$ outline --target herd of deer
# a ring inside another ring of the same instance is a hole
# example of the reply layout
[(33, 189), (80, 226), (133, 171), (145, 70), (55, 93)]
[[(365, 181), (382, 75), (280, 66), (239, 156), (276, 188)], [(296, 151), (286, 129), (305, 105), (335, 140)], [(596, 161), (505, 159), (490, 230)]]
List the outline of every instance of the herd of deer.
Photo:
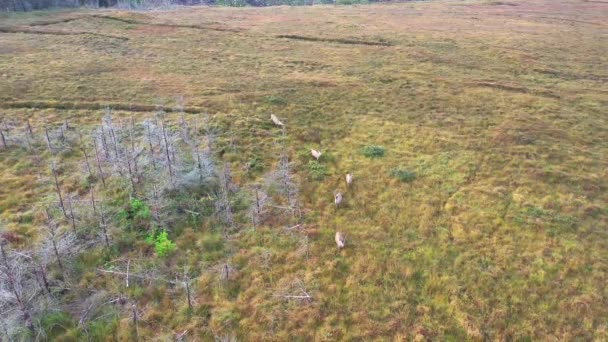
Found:
[[(346, 243), (346, 235), (339, 231), (336, 231), (335, 236), (335, 241), (339, 249), (344, 248)], [(335, 190), (334, 195), (334, 202), (337, 209), (343, 201), (343, 193)], [(284, 127), (284, 124), (273, 114), (271, 114), (270, 118), (275, 125), (280, 127)], [(347, 173), (345, 177), (347, 187), (351, 186), (353, 182), (353, 176), (351, 173)], [(311, 155), (318, 161), (322, 154), (322, 152), (311, 148)]]

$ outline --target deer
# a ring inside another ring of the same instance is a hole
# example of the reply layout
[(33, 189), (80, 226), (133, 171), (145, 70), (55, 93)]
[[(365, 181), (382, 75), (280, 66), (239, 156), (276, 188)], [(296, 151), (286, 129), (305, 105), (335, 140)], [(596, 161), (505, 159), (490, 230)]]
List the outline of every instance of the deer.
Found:
[(340, 192), (334, 192), (334, 201), (337, 209), (339, 207), (343, 200), (343, 194)]
[(323, 153), (314, 149), (311, 149), (311, 153), (314, 158), (318, 161), (322, 154)]
[(347, 173), (345, 177), (347, 186), (351, 186), (353, 182), (353, 175), (351, 173)]
[(339, 250), (345, 247), (346, 239), (344, 234), (340, 232), (336, 232), (335, 237), (335, 241), (337, 245)]
[(277, 126), (284, 127), (284, 124), (280, 121), (278, 117), (273, 114), (271, 114), (270, 117), (273, 123)]

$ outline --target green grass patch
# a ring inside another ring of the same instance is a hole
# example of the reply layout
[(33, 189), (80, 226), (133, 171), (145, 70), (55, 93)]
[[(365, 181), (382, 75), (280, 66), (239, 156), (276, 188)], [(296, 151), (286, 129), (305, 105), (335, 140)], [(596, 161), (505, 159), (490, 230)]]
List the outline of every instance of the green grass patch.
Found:
[(372, 158), (379, 158), (384, 157), (386, 153), (386, 149), (384, 147), (376, 145), (370, 145), (362, 148), (362, 153), (365, 157)]
[(327, 176), (328, 172), (327, 167), (319, 162), (315, 160), (310, 160), (308, 163), (308, 168), (309, 176), (314, 180), (318, 180), (318, 181), (322, 180)]
[(402, 182), (406, 182), (407, 183), (412, 182), (417, 178), (416, 173), (415, 173), (404, 168), (395, 168), (391, 170), (390, 175), (395, 178)]

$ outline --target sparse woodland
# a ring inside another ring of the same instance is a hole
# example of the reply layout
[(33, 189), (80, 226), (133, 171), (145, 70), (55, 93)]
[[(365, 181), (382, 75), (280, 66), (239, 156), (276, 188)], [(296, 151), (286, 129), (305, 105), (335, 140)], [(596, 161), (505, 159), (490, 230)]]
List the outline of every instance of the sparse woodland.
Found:
[[(0, 130), (1, 150), (18, 149), (34, 164), (48, 166), (48, 171), (38, 175), (36, 182), (49, 191), (34, 210), (36, 218), (42, 221), (45, 230), (39, 241), (24, 249), (16, 247), (23, 244), (20, 237), (8, 232), (2, 233), (1, 305), (4, 339), (46, 338), (54, 324), (65, 324), (67, 312), (77, 315), (79, 323), (72, 328), (76, 338), (101, 338), (103, 331), (89, 332), (90, 325), (109, 311), (118, 316), (127, 312), (133, 325), (120, 338), (139, 340), (138, 318), (144, 309), (131, 292), (148, 286), (165, 289), (170, 300), (184, 303), (187, 316), (195, 315), (198, 306), (195, 295), (200, 285), (195, 280), (206, 274), (221, 286), (229, 287), (237, 271), (231, 263), (232, 240), (240, 230), (253, 230), (271, 220), (278, 220), (297, 229), (304, 219), (298, 203), (298, 184), (290, 168), (287, 128), (283, 126), (277, 136), (277, 160), (267, 162), (277, 165), (263, 177), (264, 183), (244, 186), (234, 182), (230, 164), (218, 158), (218, 139), (231, 141), (230, 132), (224, 132), (213, 126), (208, 115), (193, 119), (178, 108), (170, 120), (162, 110), (143, 121), (113, 116), (111, 108), (107, 108), (99, 125), (84, 129), (65, 121), (37, 127), (28, 122), (4, 121)], [(221, 263), (207, 262), (201, 269), (200, 258), (190, 257), (168, 265), (162, 261), (177, 249), (170, 238), (186, 226), (202, 226), (211, 231), (213, 243), (223, 250)], [(103, 290), (87, 291), (85, 274), (104, 279), (111, 287)], [(83, 269), (83, 260), (91, 250), (97, 251), (95, 256), (106, 260), (102, 267)], [(286, 292), (278, 297), (313, 300), (302, 286), (302, 294)], [(64, 180), (70, 177), (79, 183), (68, 188)], [(156, 261), (150, 260), (151, 255), (158, 257)]]

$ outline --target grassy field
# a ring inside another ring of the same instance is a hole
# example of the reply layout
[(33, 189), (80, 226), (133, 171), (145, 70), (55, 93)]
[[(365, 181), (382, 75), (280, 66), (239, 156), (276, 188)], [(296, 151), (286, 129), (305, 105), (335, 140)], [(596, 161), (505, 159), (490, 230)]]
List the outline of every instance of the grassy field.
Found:
[[(243, 190), (261, 182), (276, 168), (282, 133), (268, 123), (271, 112), (286, 122), (287, 145), (303, 215), (296, 221), (272, 216), (254, 229), (244, 220), (228, 234), (222, 234), (212, 217), (167, 228), (178, 249), (166, 258), (157, 257), (141, 240), (123, 238), (120, 224), (112, 228), (120, 246), (108, 253), (100, 243), (73, 260), (68, 277), (73, 291), (59, 298), (68, 323), (47, 333), (48, 339), (79, 340), (82, 305), (71, 305), (95, 293), (125, 294), (140, 309), (138, 332), (142, 340), (165, 340), (185, 331), (187, 341), (231, 337), (240, 340), (474, 340), (606, 341), (608, 332), (608, 3), (599, 1), (550, 0), (510, 1), (439, 1), (376, 5), (251, 8), (180, 8), (175, 10), (136, 12), (93, 10), (0, 14), (0, 120), (22, 127), (28, 119), (40, 135), (44, 125), (60, 125), (65, 119), (84, 130), (100, 123), (106, 105), (115, 108), (114, 118), (122, 120), (151, 118), (157, 105), (171, 110), (183, 96), (187, 121), (208, 116), (211, 124), (220, 129), (218, 162), (230, 164), (236, 184)], [(31, 155), (24, 147), (0, 150), (0, 219), (5, 229), (23, 238), (14, 248), (29, 248), (40, 242), (43, 206), (54, 198), (53, 185), (35, 180), (50, 173), (48, 164), (52, 159), (62, 166), (59, 183), (68, 191), (82, 194), (92, 185), (110, 201), (126, 196), (118, 190), (102, 190), (100, 183), (84, 185), (80, 153)], [(189, 309), (181, 287), (155, 282), (124, 288), (124, 279), (99, 274), (96, 270), (128, 261), (142, 260), (172, 276), (187, 266), (193, 271), (194, 309)], [(126, 340), (133, 338), (130, 308), (115, 306), (104, 309), (109, 315), (96, 321), (105, 339)], [(346, 233), (348, 247), (337, 252), (334, 241), (335, 230)], [(336, 209), (332, 198), (335, 190), (345, 192), (345, 206)], [(368, 146), (381, 146), (385, 154), (372, 158), (364, 155)], [(325, 152), (319, 164), (311, 164), (310, 147)], [(231, 264), (232, 275), (223, 280), (216, 268)], [(348, 171), (355, 175), (354, 187), (347, 189), (343, 178)], [(309, 301), (284, 296), (301, 294), (302, 288), (312, 297)], [(168, 114), (168, 121), (178, 122), (178, 114)]]

